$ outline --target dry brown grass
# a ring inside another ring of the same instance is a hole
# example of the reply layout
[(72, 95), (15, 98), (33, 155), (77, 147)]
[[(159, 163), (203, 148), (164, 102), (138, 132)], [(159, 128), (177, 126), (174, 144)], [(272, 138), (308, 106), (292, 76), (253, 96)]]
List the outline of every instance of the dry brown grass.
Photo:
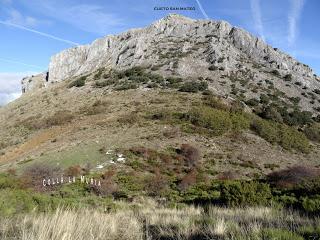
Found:
[(191, 206), (180, 208), (167, 208), (160, 206), (150, 199), (141, 199), (133, 201), (132, 205), (122, 202), (117, 202), (118, 210), (106, 212), (96, 210), (84, 209), (79, 210), (59, 209), (52, 213), (48, 213), (38, 214), (34, 213), (9, 219), (0, 218), (0, 239), (7, 240), (11, 239), (30, 240), (112, 240), (131, 240), (175, 239), (179, 240), (196, 239), (261, 239), (261, 232), (265, 229), (285, 229), (294, 232), (301, 226), (311, 226), (315, 224), (319, 224), (319, 220), (315, 219), (309, 219), (301, 216), (296, 213), (264, 207), (235, 209), (214, 207), (212, 206), (205, 210), (203, 208)]

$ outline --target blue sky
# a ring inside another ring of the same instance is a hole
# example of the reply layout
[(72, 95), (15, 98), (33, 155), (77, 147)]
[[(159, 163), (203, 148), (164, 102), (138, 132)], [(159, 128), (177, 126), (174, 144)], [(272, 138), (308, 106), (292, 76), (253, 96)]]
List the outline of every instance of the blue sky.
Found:
[(0, 104), (5, 103), (19, 96), (20, 88), (20, 81), (22, 76), (46, 70), (51, 56), (60, 51), (78, 44), (87, 44), (100, 37), (110, 34), (115, 34), (134, 27), (143, 27), (171, 12), (167, 11), (154, 11), (154, 6), (195, 6), (197, 11), (179, 11), (178, 13), (194, 18), (223, 19), (236, 26), (241, 27), (261, 37), (268, 43), (289, 53), (299, 60), (311, 66), (320, 75), (320, 29), (317, 25), (320, 21), (319, 13), (320, 7), (320, 0), (172, 0), (67, 0), (0, 0)]

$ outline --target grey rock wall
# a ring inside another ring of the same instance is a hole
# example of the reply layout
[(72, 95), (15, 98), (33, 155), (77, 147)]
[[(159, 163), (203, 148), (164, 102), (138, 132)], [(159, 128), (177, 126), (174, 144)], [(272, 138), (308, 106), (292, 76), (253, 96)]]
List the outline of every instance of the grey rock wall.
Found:
[[(316, 82), (318, 81), (312, 70), (307, 66), (297, 61), (288, 55), (268, 45), (261, 40), (242, 29), (237, 28), (224, 21), (196, 20), (173, 14), (155, 22), (146, 28), (136, 29), (130, 30), (117, 36), (111, 35), (96, 40), (91, 44), (68, 49), (52, 56), (49, 66), (49, 76), (48, 83), (58, 82), (76, 76), (94, 71), (101, 67), (120, 68), (118, 69), (126, 68), (137, 65), (151, 65), (165, 63), (168, 59), (159, 57), (163, 47), (165, 48), (171, 45), (171, 40), (176, 41), (178, 46), (185, 54), (192, 51), (189, 57), (180, 60), (177, 71), (180, 75), (201, 75), (201, 72), (191, 72), (189, 70), (194, 68), (194, 64), (204, 67), (208, 67), (208, 65), (214, 65), (223, 70), (227, 73), (239, 69), (249, 67), (241, 60), (246, 59), (261, 64), (271, 69), (275, 69), (282, 74), (292, 74), (294, 79), (309, 87), (314, 88), (318, 86)], [(34, 84), (28, 83), (30, 79), (22, 81), (25, 83), (23, 88), (28, 91), (36, 88), (43, 85), (39, 83), (40, 79), (36, 79)], [(199, 46), (206, 40), (208, 44), (208, 38), (210, 44), (204, 45), (197, 49), (192, 47)], [(195, 69), (201, 69), (196, 66)], [(197, 60), (193, 59), (198, 56)]]

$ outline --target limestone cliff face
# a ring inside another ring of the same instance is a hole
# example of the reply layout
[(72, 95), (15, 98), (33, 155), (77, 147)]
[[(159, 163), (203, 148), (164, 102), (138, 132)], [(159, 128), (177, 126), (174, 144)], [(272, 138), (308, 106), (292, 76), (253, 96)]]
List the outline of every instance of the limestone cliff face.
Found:
[[(117, 67), (121, 68), (141, 64), (151, 64), (157, 61), (158, 56), (150, 53), (150, 49), (155, 49), (157, 44), (170, 38), (183, 39), (188, 38), (198, 42), (207, 37), (211, 37), (211, 43), (208, 47), (209, 58), (212, 63), (217, 62), (220, 57), (230, 58), (225, 60), (223, 65), (228, 69), (233, 69), (241, 56), (246, 57), (280, 71), (293, 73), (299, 77), (306, 77), (313, 78), (313, 72), (308, 66), (301, 64), (291, 57), (266, 44), (258, 38), (253, 36), (244, 30), (233, 27), (228, 23), (223, 21), (194, 20), (177, 15), (171, 15), (162, 19), (143, 29), (134, 29), (116, 36), (107, 36), (101, 39), (96, 40), (90, 45), (81, 46), (63, 51), (53, 56), (49, 66), (49, 82), (61, 81), (70, 77), (92, 71), (103, 66)], [(186, 43), (181, 43), (181, 48), (187, 48)]]
[(105, 67), (121, 69), (139, 65), (152, 66), (160, 66), (165, 74), (176, 74), (186, 77), (196, 77), (211, 78), (207, 67), (218, 69), (214, 76), (228, 76), (233, 75), (240, 71), (250, 73), (250, 77), (258, 81), (263, 75), (260, 70), (254, 69), (257, 65), (269, 71), (277, 71), (281, 76), (290, 75), (292, 80), (311, 89), (320, 88), (319, 79), (308, 66), (300, 63), (288, 55), (268, 45), (261, 40), (242, 29), (237, 28), (224, 21), (196, 20), (173, 14), (155, 22), (146, 28), (130, 30), (117, 36), (112, 35), (96, 40), (91, 44), (68, 49), (52, 56), (49, 66), (47, 82), (42, 77), (43, 84), (38, 84), (42, 80), (30, 78), (23, 81), (25, 92), (34, 89), (38, 86), (45, 86), (73, 77), (91, 72), (101, 67)]

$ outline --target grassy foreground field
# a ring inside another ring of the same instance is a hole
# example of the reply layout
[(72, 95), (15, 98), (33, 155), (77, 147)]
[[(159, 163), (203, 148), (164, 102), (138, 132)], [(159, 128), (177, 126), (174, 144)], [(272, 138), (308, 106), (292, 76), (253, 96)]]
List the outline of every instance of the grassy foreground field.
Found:
[(291, 211), (278, 210), (266, 207), (246, 208), (222, 208), (210, 206), (205, 208), (190, 206), (186, 206), (179, 208), (165, 208), (149, 199), (140, 199), (140, 202), (130, 203), (118, 202), (119, 209), (111, 212), (106, 211), (92, 210), (88, 208), (77, 210), (58, 208), (55, 212), (39, 214), (33, 213), (12, 218), (0, 218), (0, 235), (1, 239), (41, 240), (45, 239), (60, 240), (103, 240), (130, 239), (134, 240), (161, 239), (233, 239), (241, 240), (258, 239), (296, 240), (311, 239), (320, 239), (320, 218), (308, 218)]

